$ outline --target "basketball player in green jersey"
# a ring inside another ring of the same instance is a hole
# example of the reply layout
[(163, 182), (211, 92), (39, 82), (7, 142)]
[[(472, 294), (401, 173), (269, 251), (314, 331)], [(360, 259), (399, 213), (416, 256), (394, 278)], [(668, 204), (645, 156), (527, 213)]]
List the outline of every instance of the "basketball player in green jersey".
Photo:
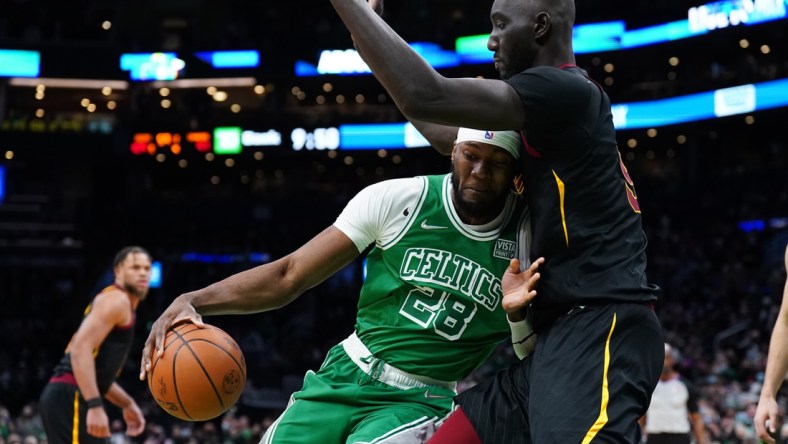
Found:
[[(525, 203), (510, 190), (521, 148), (517, 132), (459, 129), (454, 145), (451, 174), (388, 180), (366, 187), (351, 200), (335, 223), (294, 252), (278, 260), (229, 277), (208, 287), (178, 296), (154, 324), (143, 349), (140, 379), (146, 378), (154, 352), (161, 353), (165, 332), (174, 324), (185, 320), (203, 326), (202, 315), (255, 313), (280, 308), (350, 263), (373, 244), (367, 258), (368, 273), (359, 298), (355, 330), (343, 341), (330, 349), (320, 370), (307, 372), (302, 389), (292, 395), (288, 408), (263, 437), (263, 443), (422, 443), (452, 409), (457, 380), (463, 379), (484, 362), (499, 343), (509, 337), (510, 328), (502, 304), (502, 277), (508, 266), (519, 272), (517, 257), (527, 257), (528, 240), (518, 237), (530, 231)], [(525, 271), (535, 285), (539, 260)]]

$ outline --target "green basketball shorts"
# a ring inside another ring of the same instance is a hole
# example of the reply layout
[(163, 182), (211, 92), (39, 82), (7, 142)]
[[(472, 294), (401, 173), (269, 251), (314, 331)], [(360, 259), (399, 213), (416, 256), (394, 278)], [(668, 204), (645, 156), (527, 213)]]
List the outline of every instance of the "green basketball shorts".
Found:
[(403, 372), (373, 357), (354, 334), (330, 350), (318, 372), (307, 371), (302, 389), (292, 395), (287, 408), (261, 439), (261, 444), (383, 444), (420, 444), (428, 439), (453, 408), (453, 398), (456, 394), (454, 383), (436, 381)]

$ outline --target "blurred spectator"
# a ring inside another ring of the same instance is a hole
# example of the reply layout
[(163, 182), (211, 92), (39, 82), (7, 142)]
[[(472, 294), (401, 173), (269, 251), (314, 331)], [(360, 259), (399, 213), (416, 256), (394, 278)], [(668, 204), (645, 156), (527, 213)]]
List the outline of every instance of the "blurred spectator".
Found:
[(699, 394), (694, 384), (690, 383), (677, 372), (675, 368), (679, 355), (677, 350), (669, 344), (665, 342), (665, 355), (663, 369), (659, 380), (651, 399), (651, 403), (646, 414), (641, 421), (641, 426), (645, 431), (646, 441), (650, 444), (690, 444), (693, 437), (696, 444), (709, 444), (699, 404)]
[(45, 435), (41, 418), (35, 410), (33, 403), (28, 403), (23, 408), (19, 416), (16, 420), (17, 430), (21, 435), (37, 437)]

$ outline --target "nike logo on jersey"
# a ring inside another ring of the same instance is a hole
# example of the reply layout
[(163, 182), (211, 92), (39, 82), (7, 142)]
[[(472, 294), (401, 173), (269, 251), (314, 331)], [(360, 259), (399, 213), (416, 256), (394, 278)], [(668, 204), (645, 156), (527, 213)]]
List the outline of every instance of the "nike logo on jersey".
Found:
[(427, 390), (426, 390), (424, 394), (425, 398), (430, 399), (445, 399), (449, 397), (447, 396), (437, 395), (433, 395), (430, 391), (429, 389)]
[(403, 214), (406, 218), (409, 214), (409, 209), (407, 208), (403, 211)]
[(449, 228), (445, 226), (441, 226), (431, 225), (427, 223), (427, 220), (423, 220), (420, 226), (421, 226), (422, 229), (428, 230), (447, 229)]

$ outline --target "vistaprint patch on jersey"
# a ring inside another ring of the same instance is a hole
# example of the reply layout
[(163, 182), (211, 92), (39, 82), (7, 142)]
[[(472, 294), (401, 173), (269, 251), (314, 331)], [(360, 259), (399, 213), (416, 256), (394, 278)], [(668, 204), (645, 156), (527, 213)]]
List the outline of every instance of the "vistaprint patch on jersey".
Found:
[(515, 242), (502, 239), (497, 239), (493, 253), (494, 257), (508, 260), (515, 257), (516, 248), (516, 244)]

